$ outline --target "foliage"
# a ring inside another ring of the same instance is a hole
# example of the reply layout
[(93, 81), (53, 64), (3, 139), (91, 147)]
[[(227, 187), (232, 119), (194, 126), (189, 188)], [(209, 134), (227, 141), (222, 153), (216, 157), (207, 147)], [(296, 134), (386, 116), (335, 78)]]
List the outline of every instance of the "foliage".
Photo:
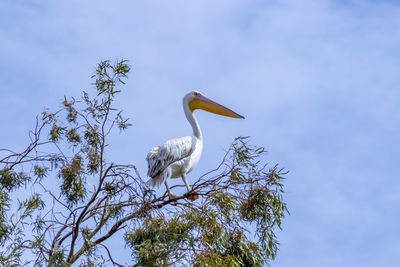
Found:
[[(96, 92), (93, 96), (84, 91), (81, 99), (64, 97), (61, 109), (55, 112), (44, 111), (37, 119), (35, 129), (30, 132), (30, 143), (24, 151), (16, 152), (9, 149), (0, 149), (0, 263), (8, 266), (32, 264), (36, 266), (69, 266), (80, 261), (83, 266), (96, 266), (108, 263), (122, 267), (118, 262), (125, 259), (114, 259), (113, 248), (107, 246), (105, 241), (123, 230), (126, 244), (131, 250), (131, 263), (136, 266), (192, 265), (197, 266), (261, 266), (276, 256), (278, 245), (274, 230), (281, 228), (282, 220), (287, 212), (286, 204), (282, 200), (283, 190), (282, 179), (286, 172), (276, 166), (270, 168), (262, 162), (265, 152), (263, 148), (250, 145), (247, 137), (236, 138), (218, 167), (198, 178), (193, 185), (193, 191), (169, 200), (166, 193), (160, 196), (146, 186), (134, 164), (116, 162), (107, 156), (110, 149), (109, 138), (115, 128), (121, 131), (128, 129), (131, 124), (114, 105), (121, 86), (125, 84), (130, 67), (125, 60), (113, 64), (109, 61), (104, 61), (99, 64), (93, 77)], [(188, 199), (195, 196), (200, 196), (195, 202)]]
[[(260, 164), (259, 160), (265, 151), (261, 148), (248, 145), (247, 138), (238, 137), (233, 143), (224, 160), (219, 167), (201, 178), (193, 186), (193, 190), (202, 197), (197, 203), (188, 201), (175, 203), (177, 207), (174, 211), (158, 212), (149, 216), (142, 223), (141, 227), (126, 233), (126, 240), (133, 250), (133, 254), (140, 266), (163, 266), (168, 263), (185, 263), (195, 266), (262, 266), (268, 259), (272, 259), (276, 256), (278, 243), (274, 231), (275, 226), (281, 228), (282, 219), (287, 211), (286, 206), (282, 201), (283, 186), (281, 182), (284, 171), (275, 166), (270, 169)], [(158, 203), (157, 199), (152, 203)]]

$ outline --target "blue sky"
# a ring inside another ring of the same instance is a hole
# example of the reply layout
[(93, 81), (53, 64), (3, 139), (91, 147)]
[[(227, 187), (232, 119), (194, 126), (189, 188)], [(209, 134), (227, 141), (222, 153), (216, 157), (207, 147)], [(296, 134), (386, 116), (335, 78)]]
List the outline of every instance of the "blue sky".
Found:
[(280, 253), (271, 266), (333, 266), (396, 266), (399, 261), (400, 218), (399, 214), (400, 190), (398, 156), (399, 146), (400, 64), (400, 4), (396, 1), (295, 1), (238, 1), (40, 1), (4, 0), (0, 2), (0, 97), (1, 113), (0, 147), (24, 148), (28, 130), (34, 126), (34, 117), (45, 108), (56, 108), (64, 95), (78, 96), (82, 90), (91, 88), (89, 78), (98, 62), (104, 59), (128, 59), (134, 68), (118, 102), (135, 125), (128, 132), (113, 140), (113, 150), (109, 153), (114, 159), (136, 164), (143, 175), (146, 170), (144, 157), (150, 148), (171, 138), (192, 134), (183, 114), (180, 100), (187, 91), (196, 90), (246, 116), (246, 120), (235, 120), (201, 112), (197, 113), (203, 132), (205, 145), (202, 160), (190, 176), (200, 175), (216, 165), (235, 136), (250, 135), (253, 143), (267, 147), (269, 161), (280, 164), (291, 171), (286, 180), (286, 198), (291, 214), (285, 221), (283, 232), (279, 233)]

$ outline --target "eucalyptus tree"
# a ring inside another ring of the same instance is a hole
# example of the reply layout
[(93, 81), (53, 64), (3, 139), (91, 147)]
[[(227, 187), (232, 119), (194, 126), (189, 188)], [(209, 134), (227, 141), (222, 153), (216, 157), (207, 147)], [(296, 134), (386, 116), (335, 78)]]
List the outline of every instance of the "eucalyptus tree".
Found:
[(93, 76), (95, 92), (83, 92), (81, 98), (64, 98), (61, 109), (53, 112), (45, 111), (36, 118), (36, 126), (29, 134), (29, 144), (23, 152), (5, 148), (0, 149), (0, 262), (6, 266), (32, 265), (39, 266), (69, 266), (76, 264), (83, 266), (122, 265), (127, 259), (118, 259), (115, 255), (115, 249), (106, 241), (117, 233), (124, 237), (125, 246), (130, 250), (130, 266), (261, 266), (275, 257), (279, 249), (275, 231), (281, 228), (282, 220), (287, 213), (286, 205), (283, 200), (283, 176), (287, 173), (276, 165), (271, 167), (266, 164), (264, 148), (251, 145), (247, 137), (239, 137), (234, 140), (221, 161), (210, 167), (210, 171), (194, 180), (193, 191), (170, 200), (167, 194), (158, 195), (146, 186), (139, 171), (132, 162), (121, 162), (108, 156), (113, 149), (109, 141), (112, 131), (126, 131), (131, 125), (118, 108), (116, 98), (126, 81), (130, 66), (123, 60), (113, 64), (109, 61), (104, 61), (99, 64)]

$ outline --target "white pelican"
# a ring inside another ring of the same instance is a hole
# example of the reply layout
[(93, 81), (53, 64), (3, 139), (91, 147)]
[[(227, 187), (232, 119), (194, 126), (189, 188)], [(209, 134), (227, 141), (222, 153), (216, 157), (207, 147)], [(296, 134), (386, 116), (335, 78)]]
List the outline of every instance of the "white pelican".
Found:
[(148, 165), (148, 176), (152, 178), (146, 184), (152, 187), (159, 187), (163, 182), (171, 199), (177, 197), (171, 193), (166, 180), (169, 178), (182, 178), (189, 193), (191, 189), (187, 181), (186, 176), (197, 164), (201, 155), (203, 146), (202, 133), (196, 118), (192, 112), (196, 109), (202, 109), (206, 111), (225, 116), (236, 118), (245, 118), (230, 109), (207, 98), (199, 92), (194, 91), (185, 95), (183, 99), (183, 108), (187, 119), (191, 125), (193, 130), (193, 136), (188, 136), (170, 140), (161, 146), (157, 146), (151, 149), (146, 158)]

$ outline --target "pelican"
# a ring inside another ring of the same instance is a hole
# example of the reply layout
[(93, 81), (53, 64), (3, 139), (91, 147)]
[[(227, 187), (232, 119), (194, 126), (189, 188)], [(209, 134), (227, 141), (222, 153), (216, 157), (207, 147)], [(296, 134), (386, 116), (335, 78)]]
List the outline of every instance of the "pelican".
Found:
[(177, 197), (171, 193), (167, 183), (167, 178), (177, 178), (181, 177), (189, 193), (191, 189), (188, 183), (186, 177), (188, 173), (192, 171), (199, 161), (203, 147), (203, 137), (197, 120), (193, 113), (195, 109), (200, 109), (217, 114), (229, 117), (238, 118), (245, 118), (230, 109), (207, 98), (201, 93), (197, 91), (193, 91), (183, 96), (183, 107), (185, 115), (193, 130), (193, 136), (187, 136), (170, 140), (160, 146), (157, 146), (151, 149), (146, 158), (148, 165), (148, 175), (151, 179), (145, 183), (151, 187), (158, 187), (163, 183), (165, 184), (170, 200)]

